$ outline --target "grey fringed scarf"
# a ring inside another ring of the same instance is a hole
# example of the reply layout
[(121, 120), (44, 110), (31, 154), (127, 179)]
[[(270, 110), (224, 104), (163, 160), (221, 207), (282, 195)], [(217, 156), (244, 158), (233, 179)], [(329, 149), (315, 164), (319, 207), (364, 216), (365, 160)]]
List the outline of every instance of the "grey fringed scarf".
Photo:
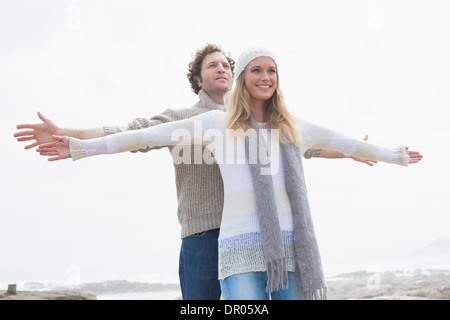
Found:
[[(326, 287), (322, 269), (321, 260), (315, 234), (308, 201), (301, 154), (299, 148), (292, 145), (280, 144), (280, 148), (284, 167), (286, 188), (292, 210), (294, 225), (293, 237), (295, 258), (295, 279), (299, 297), (306, 299), (327, 299)], [(271, 165), (266, 166), (257, 160), (257, 164), (249, 164), (251, 173), (256, 200), (263, 249), (266, 261), (268, 280), (268, 290), (275, 291), (286, 288), (287, 283), (287, 264), (275, 200), (274, 189), (271, 175), (262, 175), (260, 170)], [(250, 143), (258, 143), (258, 147), (267, 149), (266, 144), (258, 138)], [(252, 118), (251, 124), (260, 138), (259, 127)], [(250, 146), (246, 140), (246, 154), (249, 155), (249, 148), (254, 146)]]

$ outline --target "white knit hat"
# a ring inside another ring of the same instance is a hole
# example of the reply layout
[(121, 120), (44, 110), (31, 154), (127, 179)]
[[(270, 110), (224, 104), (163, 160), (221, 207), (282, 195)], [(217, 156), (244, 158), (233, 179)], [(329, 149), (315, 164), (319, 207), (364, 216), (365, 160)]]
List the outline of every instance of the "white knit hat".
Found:
[(264, 48), (260, 47), (252, 47), (254, 48), (249, 48), (243, 51), (240, 55), (236, 63), (235, 74), (235, 78), (238, 79), (241, 74), (245, 69), (250, 62), (257, 58), (262, 57), (268, 57), (272, 59), (276, 62), (276, 60), (274, 56), (271, 52)]

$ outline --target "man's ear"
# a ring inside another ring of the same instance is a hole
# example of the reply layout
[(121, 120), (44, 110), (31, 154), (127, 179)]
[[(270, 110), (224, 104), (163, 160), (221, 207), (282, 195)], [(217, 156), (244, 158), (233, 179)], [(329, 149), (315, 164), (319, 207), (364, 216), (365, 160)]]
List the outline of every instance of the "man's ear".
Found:
[(194, 80), (195, 80), (197, 84), (200, 89), (202, 88), (202, 84), (201, 77), (199, 76), (194, 76)]

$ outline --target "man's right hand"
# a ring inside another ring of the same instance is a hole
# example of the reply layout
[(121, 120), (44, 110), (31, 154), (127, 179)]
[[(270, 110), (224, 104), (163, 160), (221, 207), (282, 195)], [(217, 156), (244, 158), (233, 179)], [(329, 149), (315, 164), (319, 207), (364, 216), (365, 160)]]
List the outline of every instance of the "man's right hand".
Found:
[(53, 136), (61, 134), (59, 127), (50, 120), (46, 118), (38, 111), (38, 116), (42, 122), (37, 124), (21, 124), (16, 127), (17, 129), (22, 130), (15, 133), (14, 136), (19, 142), (28, 141), (33, 141), (33, 143), (26, 146), (25, 149), (30, 149), (35, 147), (44, 143), (54, 142), (55, 140)]

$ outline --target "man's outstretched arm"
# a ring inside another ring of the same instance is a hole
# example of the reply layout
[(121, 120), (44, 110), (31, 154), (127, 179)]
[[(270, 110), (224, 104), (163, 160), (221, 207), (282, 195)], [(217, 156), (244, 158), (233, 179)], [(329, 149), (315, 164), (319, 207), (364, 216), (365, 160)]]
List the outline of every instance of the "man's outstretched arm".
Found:
[(14, 134), (14, 137), (20, 142), (31, 141), (32, 143), (26, 146), (25, 149), (31, 149), (44, 143), (54, 142), (53, 136), (68, 136), (83, 140), (88, 139), (102, 137), (105, 135), (103, 127), (88, 129), (77, 129), (61, 128), (55, 124), (55, 123), (38, 112), (38, 116), (42, 123), (32, 124), (21, 124), (16, 127), (19, 131)]
[[(38, 116), (42, 123), (30, 124), (21, 124), (17, 126), (17, 129), (22, 131), (15, 132), (14, 137), (20, 142), (25, 142), (27, 141), (32, 142), (26, 146), (25, 149), (31, 149), (45, 143), (55, 142), (54, 136), (67, 136), (83, 140), (102, 137), (111, 134), (132, 130), (136, 130), (171, 121), (173, 116), (171, 108), (149, 119), (143, 118), (137, 118), (124, 127), (117, 126), (113, 127), (101, 127), (85, 129), (61, 128), (52, 121), (38, 112)], [(150, 150), (149, 148), (142, 150), (135, 150), (137, 151), (146, 152)]]

